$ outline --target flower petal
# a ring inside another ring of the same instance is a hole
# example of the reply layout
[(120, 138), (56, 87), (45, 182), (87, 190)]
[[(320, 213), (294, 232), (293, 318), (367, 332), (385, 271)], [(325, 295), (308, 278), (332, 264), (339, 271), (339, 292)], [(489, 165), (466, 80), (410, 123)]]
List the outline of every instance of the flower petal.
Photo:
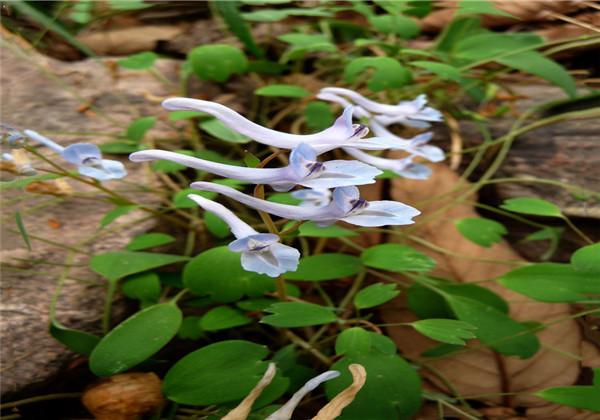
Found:
[(360, 192), (358, 188), (353, 186), (349, 186), (347, 187), (341, 187), (334, 189), (332, 197), (332, 204), (338, 208), (345, 214), (352, 210), (355, 201), (360, 199)]
[(103, 158), (100, 149), (96, 145), (88, 143), (77, 143), (68, 146), (62, 151), (62, 155), (65, 160), (76, 165), (80, 165), (84, 164), (88, 161), (98, 161)]
[(373, 201), (363, 210), (342, 218), (341, 220), (354, 225), (369, 227), (373, 227), (389, 225), (405, 225), (414, 223), (412, 218), (419, 215), (420, 211), (412, 207), (399, 202), (391, 201)]
[(253, 247), (260, 246), (265, 248), (273, 244), (277, 243), (280, 239), (278, 235), (269, 233), (257, 233), (241, 238), (237, 239), (231, 242), (228, 247), (231, 251), (236, 252), (251, 251)]
[(45, 146), (58, 153), (63, 153), (64, 148), (56, 143), (50, 139), (32, 130), (27, 129), (22, 132), (32, 140), (44, 145)]
[(324, 170), (316, 177), (301, 181), (301, 185), (311, 188), (322, 189), (332, 188), (346, 186), (370, 184), (375, 183), (375, 177), (383, 172), (373, 166), (356, 161), (344, 160), (336, 160), (332, 161), (328, 161), (324, 163)]
[(253, 228), (243, 221), (232, 212), (221, 204), (205, 198), (199, 195), (193, 194), (189, 194), (187, 197), (198, 204), (202, 208), (213, 213), (223, 220), (229, 226), (231, 231), (236, 238), (245, 238), (251, 235), (259, 234)]
[(330, 203), (331, 197), (331, 190), (327, 189), (312, 189), (308, 188), (310, 189), (305, 189), (293, 191), (291, 194), (293, 197), (298, 199), (303, 200), (299, 205), (303, 207), (322, 207), (326, 206)]
[(277, 277), (286, 272), (296, 270), (299, 262), (300, 255), (299, 251), (294, 248), (283, 244), (276, 243), (271, 245), (265, 251), (248, 251), (242, 252), (241, 262), (242, 266), (245, 270), (261, 274), (265, 274), (271, 277)]
[(268, 366), (266, 371), (261, 379), (257, 384), (237, 407), (232, 410), (224, 417), (220, 420), (246, 420), (250, 414), (253, 404), (267, 386), (271, 383), (275, 376), (277, 371), (275, 363), (271, 362)]

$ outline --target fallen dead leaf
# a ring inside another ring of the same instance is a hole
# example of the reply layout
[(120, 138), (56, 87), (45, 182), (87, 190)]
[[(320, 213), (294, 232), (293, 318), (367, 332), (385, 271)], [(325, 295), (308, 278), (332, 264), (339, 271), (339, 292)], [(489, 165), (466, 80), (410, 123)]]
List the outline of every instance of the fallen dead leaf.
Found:
[[(577, 357), (592, 358), (590, 348), (583, 355), (581, 330), (575, 320), (567, 320), (550, 326), (537, 334), (543, 346), (534, 357), (524, 360), (511, 357), (504, 357), (488, 349), (475, 350), (450, 357), (431, 361), (430, 365), (444, 375), (462, 396), (514, 392), (520, 395), (506, 397), (492, 396), (480, 399), (496, 405), (528, 408), (528, 419), (567, 419), (562, 415), (569, 409), (572, 416), (579, 415), (576, 410), (550, 404), (539, 398), (528, 394), (547, 387), (572, 385), (576, 382), (582, 366)], [(436, 259), (437, 266), (433, 274), (460, 282), (474, 282), (498, 277), (510, 270), (510, 266), (501, 264), (473, 260), (472, 257), (490, 260), (521, 260), (505, 241), (489, 248), (480, 247), (462, 237), (456, 229), (453, 222), (459, 219), (478, 216), (472, 204), (475, 197), (471, 196), (428, 221), (428, 216), (452, 201), (459, 195), (451, 192), (459, 183), (459, 176), (444, 165), (435, 165), (430, 179), (426, 181), (414, 181), (403, 179), (392, 180), (391, 198), (419, 208), (423, 213), (417, 220), (411, 233), (438, 246), (471, 259), (452, 257), (416, 246)], [(510, 305), (510, 316), (520, 321), (534, 321), (547, 323), (570, 316), (570, 306), (566, 304), (552, 304), (536, 302), (502, 287), (493, 282), (481, 283), (501, 295)], [(388, 331), (402, 352), (413, 358), (418, 358), (423, 351), (437, 344), (410, 329), (397, 328)], [(381, 312), (384, 323), (410, 322), (414, 317), (399, 298)], [(447, 391), (437, 378), (428, 375), (429, 380), (439, 389)], [(576, 417), (589, 420), (594, 417)]]

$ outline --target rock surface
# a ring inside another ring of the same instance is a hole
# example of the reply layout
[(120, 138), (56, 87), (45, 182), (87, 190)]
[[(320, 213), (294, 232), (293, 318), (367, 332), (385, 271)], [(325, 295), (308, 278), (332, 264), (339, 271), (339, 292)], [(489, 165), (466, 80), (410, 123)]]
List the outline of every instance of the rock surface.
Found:
[[(57, 319), (66, 326), (93, 332), (98, 332), (105, 293), (103, 280), (88, 269), (89, 257), (95, 253), (122, 249), (132, 237), (141, 234), (154, 224), (150, 221), (129, 226), (130, 222), (146, 214), (132, 212), (100, 231), (99, 222), (105, 213), (115, 206), (103, 198), (103, 193), (69, 179), (69, 185), (75, 194), (61, 197), (37, 194), (22, 190), (2, 191), (2, 271), (1, 338), (3, 349), (1, 356), (4, 396), (19, 394), (55, 377), (74, 356), (48, 335), (49, 305), (59, 279), (64, 277), (64, 284), (57, 306)], [(9, 40), (11, 46), (0, 49), (2, 95), (0, 120), (21, 129), (29, 128), (49, 136), (63, 145), (79, 141), (103, 142), (123, 132), (129, 123), (140, 116), (157, 115), (160, 119), (150, 133), (154, 136), (173, 132), (159, 104), (170, 88), (146, 72), (121, 71), (118, 75), (105, 61), (91, 59), (75, 63), (64, 63), (41, 56), (14, 40)], [(122, 159), (129, 173), (126, 181), (140, 185), (149, 182), (142, 166), (129, 163)], [(31, 237), (32, 251), (28, 250), (17, 230), (14, 215), (17, 210), (22, 214), (24, 224)], [(169, 77), (176, 74), (177, 62), (164, 60), (158, 64), (161, 72)], [(117, 181), (103, 184), (112, 191), (132, 190), (133, 186)], [(145, 203), (155, 202), (158, 198), (151, 194), (140, 194), (137, 198)], [(40, 151), (50, 158), (52, 153), (40, 147)], [(73, 264), (72, 269), (66, 271), (65, 264)], [(43, 166), (35, 159), (36, 168)]]

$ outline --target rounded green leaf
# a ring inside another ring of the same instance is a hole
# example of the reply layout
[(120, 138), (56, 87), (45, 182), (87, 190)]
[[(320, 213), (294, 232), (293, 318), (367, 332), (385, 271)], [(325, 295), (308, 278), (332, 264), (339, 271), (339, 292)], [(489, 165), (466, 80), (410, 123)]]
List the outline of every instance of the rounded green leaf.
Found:
[(598, 298), (600, 297), (600, 277), (596, 274), (589, 274), (584, 272), (576, 271), (571, 265), (555, 263), (540, 263), (530, 265), (513, 270), (501, 277), (499, 281), (503, 286), (537, 300), (545, 302), (573, 302), (590, 299), (587, 295)]
[(344, 73), (345, 78), (347, 82), (352, 83), (356, 80), (358, 76), (366, 71), (372, 71), (367, 84), (368, 88), (375, 93), (386, 89), (401, 87), (409, 83), (412, 79), (411, 73), (397, 61), (388, 57), (362, 57), (352, 60), (346, 67)]
[(289, 272), (284, 275), (286, 279), (293, 280), (316, 281), (333, 280), (354, 275), (361, 271), (362, 267), (360, 259), (351, 255), (335, 253), (329, 253), (310, 256), (301, 258), (298, 268), (295, 272)]
[(434, 340), (450, 344), (463, 345), (465, 344), (464, 339), (470, 339), (476, 337), (472, 330), (476, 330), (476, 327), (466, 322), (448, 319), (426, 319), (411, 323), (412, 327), (424, 335)]
[(127, 250), (132, 251), (137, 251), (160, 246), (172, 243), (176, 240), (174, 237), (170, 235), (162, 233), (148, 233), (136, 237), (132, 239), (126, 247)]
[(396, 297), (401, 292), (396, 289), (396, 284), (391, 284), (375, 283), (359, 291), (354, 298), (354, 304), (357, 309), (364, 309), (380, 305)]
[(135, 120), (129, 125), (125, 134), (126, 138), (134, 142), (139, 143), (144, 137), (148, 130), (149, 130), (155, 125), (156, 121), (156, 117), (143, 117)]
[(334, 224), (326, 227), (321, 227), (317, 226), (314, 222), (306, 222), (299, 226), (299, 236), (312, 237), (323, 237), (327, 238), (340, 237), (348, 237), (357, 236), (359, 234), (349, 229), (344, 228)]
[(455, 225), (458, 230), (464, 237), (477, 244), (484, 247), (489, 247), (493, 244), (501, 241), (503, 235), (507, 234), (506, 228), (499, 222), (489, 219), (477, 217), (473, 217), (471, 218), (466, 218), (456, 221)]
[(306, 107), (304, 111), (304, 115), (308, 128), (316, 131), (320, 131), (325, 129), (329, 127), (333, 124), (335, 117), (329, 105), (325, 103), (321, 102), (310, 102)]
[(367, 375), (365, 384), (350, 405), (345, 408), (337, 420), (380, 419), (393, 419), (406, 420), (411, 419), (418, 410), (421, 404), (421, 385), (419, 377), (415, 369), (403, 359), (396, 355), (379, 353), (375, 351), (367, 354), (358, 354), (345, 357), (333, 365), (330, 369), (341, 371), (341, 376), (325, 383), (326, 394), (330, 400), (353, 382), (348, 370), (348, 366), (353, 363), (361, 364), (365, 368)]
[(170, 264), (188, 260), (188, 257), (168, 254), (140, 252), (123, 251), (121, 252), (108, 252), (94, 256), (90, 261), (90, 266), (93, 271), (103, 276), (110, 281), (114, 281), (127, 276)]
[(334, 322), (338, 319), (332, 309), (322, 306), (310, 303), (296, 302), (284, 302), (273, 304), (266, 308), (265, 312), (272, 313), (262, 318), (260, 322), (278, 327), (298, 327), (316, 325), (320, 325)]
[(148, 307), (127, 319), (113, 329), (100, 341), (91, 354), (89, 362), (91, 371), (98, 376), (108, 376), (123, 372), (137, 365), (152, 356), (168, 343), (178, 332), (182, 319), (182, 314), (178, 307), (171, 303), (165, 303)]
[(262, 360), (270, 353), (266, 346), (240, 340), (228, 340), (209, 345), (193, 352), (179, 360), (166, 374), (163, 384), (163, 393), (171, 400), (181, 404), (198, 405), (204, 405), (219, 404), (244, 398), (260, 379), (266, 370), (268, 362)]
[(250, 142), (250, 138), (247, 137), (241, 134), (227, 126), (219, 120), (214, 118), (210, 118), (200, 123), (199, 127), (214, 137), (221, 140), (232, 143), (238, 143), (242, 144)]
[(562, 213), (559, 207), (554, 204), (542, 199), (536, 198), (513, 198), (504, 201), (504, 203), (500, 206), (502, 209), (518, 213), (532, 215), (554, 217), (562, 217)]
[(72, 329), (65, 327), (54, 320), (53, 320), (50, 325), (49, 331), (52, 337), (71, 350), (79, 354), (89, 355), (100, 341), (101, 338), (86, 332)]
[(286, 97), (299, 98), (310, 96), (310, 92), (303, 88), (299, 86), (280, 84), (271, 85), (262, 87), (256, 90), (255, 93), (256, 95), (263, 96)]
[(355, 327), (344, 330), (337, 338), (335, 344), (335, 351), (337, 355), (348, 354), (350, 355), (355, 354), (367, 353), (370, 351), (372, 342), (372, 335), (367, 331), (359, 327)]
[(369, 17), (369, 23), (378, 31), (387, 34), (394, 34), (406, 39), (413, 38), (420, 33), (420, 28), (417, 22), (412, 18), (399, 14), (394, 15), (388, 14), (386, 15), (374, 15)]
[(365, 249), (361, 256), (364, 264), (371, 267), (396, 272), (412, 271), (419, 272), (427, 272), (435, 266), (435, 261), (423, 253), (419, 252), (408, 246), (397, 244), (382, 244)]
[(460, 82), (461, 76), (460, 70), (455, 67), (451, 66), (447, 64), (429, 61), (414, 61), (409, 64), (417, 67), (422, 68), (444, 79), (449, 80)]
[(571, 258), (571, 264), (576, 271), (588, 274), (600, 276), (600, 242), (595, 244), (586, 246), (575, 251)]
[(212, 309), (202, 316), (200, 323), (201, 328), (206, 331), (215, 331), (246, 325), (252, 322), (254, 320), (246, 316), (239, 310), (225, 306), (221, 306)]
[(215, 301), (227, 303), (235, 301), (246, 295), (253, 297), (258, 297), (275, 289), (274, 280), (267, 276), (244, 270), (241, 265), (241, 254), (230, 251), (226, 246), (220, 246), (203, 252), (191, 260), (185, 267), (183, 273), (184, 285), (197, 295), (210, 295)]
[(240, 74), (244, 73), (248, 65), (247, 59), (243, 52), (238, 48), (230, 45), (222, 44), (214, 44), (210, 45), (203, 45), (195, 48), (188, 53), (188, 59), (195, 75), (204, 80), (213, 80), (219, 82), (223, 82), (227, 80), (234, 74)]
[(117, 62), (121, 67), (134, 70), (142, 70), (151, 68), (155, 62), (158, 57), (154, 52), (146, 51), (128, 56), (128, 57), (118, 60)]
[(150, 272), (148, 273), (141, 273), (129, 278), (122, 284), (121, 289), (124, 295), (132, 299), (136, 299), (145, 302), (156, 302), (160, 298), (161, 288), (159, 276), (155, 273)]
[(525, 359), (533, 356), (540, 349), (540, 343), (537, 337), (526, 328), (525, 326), (492, 307), (471, 299), (463, 297), (445, 294), (444, 297), (454, 313), (459, 320), (466, 322), (476, 327), (475, 333), (478, 339), (493, 349), (505, 355), (516, 356)]
[(211, 212), (204, 212), (204, 221), (206, 225), (207, 230), (213, 235), (218, 238), (222, 239), (227, 237), (231, 235), (230, 229), (228, 224), (215, 214)]

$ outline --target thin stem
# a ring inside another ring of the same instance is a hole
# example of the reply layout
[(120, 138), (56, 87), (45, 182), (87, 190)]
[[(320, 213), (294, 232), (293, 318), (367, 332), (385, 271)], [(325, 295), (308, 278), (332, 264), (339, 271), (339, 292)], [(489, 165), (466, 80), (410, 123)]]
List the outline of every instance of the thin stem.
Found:
[(77, 398), (81, 397), (82, 393), (80, 392), (74, 392), (72, 393), (58, 393), (50, 394), (39, 396), (32, 397), (12, 402), (5, 403), (0, 405), (0, 409), (4, 409), (16, 407), (23, 405), (39, 402), (53, 400), (71, 398)]
[(103, 314), (102, 321), (102, 325), (103, 333), (107, 334), (110, 329), (110, 324), (112, 303), (116, 292), (118, 280), (108, 280), (106, 297)]
[(563, 215), (562, 219), (563, 219), (570, 228), (579, 236), (589, 244), (594, 244), (594, 242), (585, 234), (578, 228), (576, 226), (567, 216)]

